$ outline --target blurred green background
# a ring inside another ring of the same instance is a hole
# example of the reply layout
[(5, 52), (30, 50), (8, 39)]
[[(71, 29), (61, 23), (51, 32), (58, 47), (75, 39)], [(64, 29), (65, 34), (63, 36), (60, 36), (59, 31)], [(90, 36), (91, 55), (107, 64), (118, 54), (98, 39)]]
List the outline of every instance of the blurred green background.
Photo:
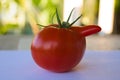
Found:
[[(38, 23), (43, 25), (47, 25), (51, 23), (52, 16), (50, 15), (53, 15), (55, 11), (56, 7), (57, 8), (60, 14), (59, 14), (62, 18), (63, 4), (63, 0), (1, 0), (0, 3), (0, 35), (11, 34), (33, 34), (32, 31), (32, 27), (36, 24)], [(55, 20), (54, 18), (54, 22), (56, 22)]]
[[(35, 33), (36, 27), (39, 27), (35, 24), (47, 25), (52, 23), (52, 17), (55, 12), (56, 7), (57, 8), (59, 12), (59, 15), (63, 21), (64, 15), (65, 6), (63, 5), (68, 5), (68, 3), (70, 4), (68, 8), (72, 6), (73, 4), (68, 2), (73, 1), (75, 0), (1, 0), (0, 3), (0, 35), (13, 34), (26, 34), (30, 35), (34, 33)], [(105, 1), (103, 0), (76, 0), (77, 3), (74, 3), (74, 5), (79, 4), (80, 4), (79, 2), (83, 1), (83, 5), (80, 8), (79, 12), (82, 11), (80, 12), (84, 15), (80, 21), (81, 21), (81, 24), (78, 25), (98, 24), (98, 19), (99, 13), (100, 7), (99, 9), (100, 2), (104, 1), (105, 4)], [(118, 34), (120, 33), (120, 19), (119, 13), (120, 15), (120, 2), (119, 0), (115, 0), (115, 4), (114, 9), (115, 7), (114, 15), (115, 13), (114, 18), (113, 25), (111, 25), (113, 29), (112, 28), (113, 33)], [(101, 12), (106, 15), (102, 20), (106, 20), (104, 19), (107, 15), (109, 15), (104, 12)], [(54, 17), (53, 22), (56, 23), (56, 19)], [(78, 10), (75, 14), (75, 15), (78, 14)], [(108, 24), (110, 22), (103, 24), (104, 25)], [(106, 27), (99, 25), (104, 28)], [(109, 29), (109, 26), (105, 26), (108, 27)], [(66, 2), (66, 3), (63, 2), (67, 1)], [(109, 0), (108, 4), (110, 2)]]
[[(34, 36), (39, 30), (38, 28), (41, 27), (36, 24), (47, 25), (48, 25), (52, 23), (52, 17), (55, 12), (56, 7), (57, 8), (62, 21), (67, 19), (70, 12), (73, 8), (75, 8), (71, 17), (71, 21), (73, 21), (77, 17), (82, 14), (84, 14), (83, 15), (80, 20), (75, 23), (75, 25), (81, 25), (79, 26), (86, 25), (95, 24), (99, 25), (102, 29), (103, 30), (99, 33), (92, 36), (86, 38), (87, 44), (87, 49), (90, 50), (119, 50), (120, 48), (120, 42), (119, 44), (120, 37), (119, 33), (120, 35), (120, 0), (0, 0), (0, 50), (29, 50), (30, 48), (31, 43)], [(56, 23), (56, 16), (54, 16), (53, 22)], [(106, 46), (102, 46), (105, 45), (106, 43)]]

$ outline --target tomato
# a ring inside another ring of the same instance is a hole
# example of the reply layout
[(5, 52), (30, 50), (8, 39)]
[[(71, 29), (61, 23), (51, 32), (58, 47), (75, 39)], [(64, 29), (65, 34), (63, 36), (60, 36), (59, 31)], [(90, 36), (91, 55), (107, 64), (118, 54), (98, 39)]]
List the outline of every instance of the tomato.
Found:
[(76, 26), (68, 26), (71, 24), (65, 23), (64, 24), (64, 25), (59, 22), (58, 23), (60, 24), (55, 24), (49, 25), (41, 30), (39, 32), (34, 38), (31, 44), (31, 50), (32, 56), (37, 65), (39, 65), (41, 67), (50, 71), (57, 72), (65, 72), (70, 70), (74, 67), (80, 62), (83, 57), (85, 51), (86, 45), (86, 41), (85, 37), (89, 35), (93, 34), (100, 31), (101, 29), (99, 26), (95, 25), (90, 25), (82, 27)]
[(67, 71), (74, 67), (77, 63), (78, 64), (82, 57), (85, 49), (85, 38), (75, 32), (74, 31), (62, 28), (59, 29), (54, 27), (50, 27), (45, 29), (41, 31), (40, 31), (33, 41), (31, 49), (32, 49), (32, 55), (34, 59), (38, 65), (44, 68), (52, 71), (59, 72)]

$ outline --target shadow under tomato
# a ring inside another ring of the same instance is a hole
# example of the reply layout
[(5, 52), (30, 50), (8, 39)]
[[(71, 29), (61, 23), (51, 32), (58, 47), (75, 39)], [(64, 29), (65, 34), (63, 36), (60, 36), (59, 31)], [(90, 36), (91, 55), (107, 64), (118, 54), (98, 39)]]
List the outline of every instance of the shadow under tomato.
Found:
[(87, 70), (88, 66), (88, 65), (84, 63), (80, 63), (69, 72), (78, 72), (82, 71)]

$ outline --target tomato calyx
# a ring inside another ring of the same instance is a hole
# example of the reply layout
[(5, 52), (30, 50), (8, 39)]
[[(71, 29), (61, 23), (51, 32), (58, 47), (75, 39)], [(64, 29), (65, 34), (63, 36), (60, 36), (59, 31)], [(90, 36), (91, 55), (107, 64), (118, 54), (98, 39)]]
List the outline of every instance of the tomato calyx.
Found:
[[(81, 15), (75, 19), (72, 23), (69, 23), (69, 21), (73, 12), (74, 8), (73, 8), (70, 13), (68, 18), (67, 21), (65, 21), (61, 22), (57, 9), (56, 10), (55, 14), (56, 14), (57, 21), (58, 25), (57, 27), (62, 28), (69, 28), (76, 22), (80, 19), (82, 15)], [(42, 27), (48, 27), (50, 25), (46, 26), (40, 24), (36, 24)], [(55, 24), (50, 24), (53, 25)]]
[(71, 11), (69, 16), (66, 22), (65, 21), (61, 22), (60, 17), (59, 17), (57, 9), (56, 8), (56, 13), (57, 21), (59, 25), (60, 28), (70, 28), (74, 23), (80, 19), (82, 15), (81, 15), (77, 18), (71, 23), (69, 23), (69, 21), (73, 12), (74, 8), (73, 7), (72, 11)]
[(73, 30), (74, 31), (79, 33), (84, 36), (89, 36), (90, 35), (98, 32), (102, 30), (101, 29), (98, 25), (89, 25), (82, 27), (78, 26), (74, 27), (76, 26), (72, 26), (77, 20), (81, 18), (82, 15), (81, 15), (75, 19), (72, 23), (69, 23), (69, 21), (73, 12), (74, 8), (73, 8), (70, 13), (68, 18), (67, 21), (63, 21), (62, 23), (58, 13), (57, 8), (55, 14), (54, 13), (53, 18), (56, 13), (57, 23), (59, 24), (51, 24), (47, 26), (45, 26), (38, 24), (39, 26), (44, 27), (51, 27), (64, 28), (68, 29), (68, 28)]

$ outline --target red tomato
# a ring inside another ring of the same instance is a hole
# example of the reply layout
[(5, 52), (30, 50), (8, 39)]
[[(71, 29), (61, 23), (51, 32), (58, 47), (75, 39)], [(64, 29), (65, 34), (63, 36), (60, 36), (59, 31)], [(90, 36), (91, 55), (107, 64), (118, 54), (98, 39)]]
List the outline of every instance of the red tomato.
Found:
[[(48, 70), (56, 72), (63, 72), (71, 70), (74, 67), (80, 62), (84, 54), (84, 53), (86, 46), (85, 36), (87, 36), (95, 33), (100, 31), (102, 29), (98, 26), (94, 25), (84, 26), (85, 27), (72, 26), (82, 15), (77, 18), (70, 24), (69, 22), (71, 15), (73, 11), (73, 9), (71, 12), (69, 16), (67, 21), (65, 23), (63, 20), (62, 24), (58, 14), (58, 12), (56, 9), (56, 15), (58, 24), (54, 24), (46, 26), (46, 28), (42, 29), (35, 37), (32, 42), (31, 47), (32, 56), (35, 62), (41, 67)], [(40, 26), (42, 26), (41, 24)]]
[[(71, 70), (74, 67), (80, 62), (84, 54), (84, 53), (86, 46), (85, 36), (88, 36), (89, 35), (97, 32), (101, 30), (100, 29), (98, 26), (92, 25), (91, 29), (90, 26), (82, 27), (84, 28), (78, 27), (63, 28), (53, 27), (55, 25), (49, 26), (43, 29), (37, 34), (33, 40), (32, 45), (31, 43), (31, 48), (32, 56), (35, 62), (41, 67), (48, 70), (56, 72), (63, 72)], [(87, 35), (86, 34), (87, 32)]]

